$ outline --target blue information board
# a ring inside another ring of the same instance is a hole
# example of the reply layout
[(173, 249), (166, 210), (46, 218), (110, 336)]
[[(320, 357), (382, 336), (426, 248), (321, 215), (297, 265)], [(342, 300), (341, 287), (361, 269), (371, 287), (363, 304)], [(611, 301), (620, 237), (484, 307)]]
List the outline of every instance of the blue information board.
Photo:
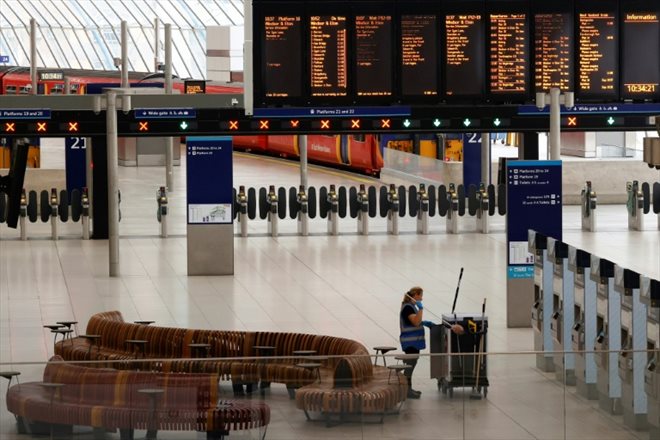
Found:
[(533, 278), (533, 257), (528, 251), (528, 230), (532, 229), (559, 240), (562, 240), (562, 161), (507, 161), (507, 242), (508, 274), (509, 278)]
[(224, 224), (233, 222), (233, 189), (232, 138), (227, 136), (220, 137), (187, 137), (187, 224)]
[(67, 191), (69, 196), (74, 189), (78, 189), (82, 193), (82, 188), (86, 187), (86, 148), (87, 150), (86, 138), (82, 137), (65, 137), (65, 161), (66, 183)]
[(481, 181), (481, 151), (482, 133), (463, 133), (463, 184), (467, 192), (468, 185), (474, 185), (478, 188)]

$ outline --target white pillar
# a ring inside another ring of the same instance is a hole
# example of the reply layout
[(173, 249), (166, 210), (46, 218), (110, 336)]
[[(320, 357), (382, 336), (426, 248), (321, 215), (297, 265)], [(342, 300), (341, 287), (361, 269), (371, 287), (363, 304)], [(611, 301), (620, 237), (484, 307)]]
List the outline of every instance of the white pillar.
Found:
[(109, 91), (106, 95), (107, 104), (106, 115), (107, 145), (108, 193), (108, 220), (109, 242), (109, 276), (114, 277), (119, 276), (119, 236), (118, 175), (118, 156), (117, 123), (117, 113), (116, 100), (117, 96), (115, 92)]
[(121, 24), (121, 87), (125, 88), (129, 87), (128, 74), (128, 30), (126, 21), (122, 21)]
[(36, 31), (37, 27), (35, 18), (30, 18), (30, 68), (31, 84), (32, 88), (31, 90), (31, 94), (36, 95), (38, 92), (37, 54), (36, 39)]

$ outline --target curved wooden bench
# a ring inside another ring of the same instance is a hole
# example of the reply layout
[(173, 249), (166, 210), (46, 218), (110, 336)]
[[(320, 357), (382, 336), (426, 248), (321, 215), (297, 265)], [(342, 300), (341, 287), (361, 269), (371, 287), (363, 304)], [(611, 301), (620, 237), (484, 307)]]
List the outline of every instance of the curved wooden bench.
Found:
[[(296, 403), (299, 409), (329, 413), (353, 412), (380, 414), (395, 409), (407, 396), (407, 384), (389, 383), (387, 378), (389, 371), (383, 367), (373, 365), (367, 349), (357, 341), (337, 337), (307, 334), (274, 332), (251, 332), (189, 329), (139, 325), (125, 322), (119, 311), (98, 313), (89, 319), (86, 334), (102, 335), (97, 345), (90, 351), (90, 340), (80, 337), (56, 343), (55, 352), (68, 360), (128, 361), (111, 366), (118, 368), (132, 368), (133, 353), (124, 346), (127, 339), (148, 340), (144, 353), (147, 359), (160, 359), (149, 362), (146, 366), (148, 370), (170, 373), (216, 373), (220, 378), (238, 383), (254, 383), (260, 381), (284, 384), (288, 387), (297, 389)], [(317, 372), (295, 365), (300, 360), (292, 353), (297, 350), (314, 350), (317, 356), (324, 356), (320, 370), (321, 383), (317, 383)], [(208, 343), (211, 359), (191, 359), (190, 343)], [(275, 346), (273, 357), (258, 360), (255, 346)]]
[[(110, 430), (120, 429), (121, 439), (132, 439), (134, 429), (194, 431), (207, 432), (208, 438), (221, 438), (231, 431), (266, 427), (270, 420), (270, 408), (263, 402), (245, 402), (230, 400), (218, 402), (218, 376), (211, 374), (170, 374), (90, 368), (61, 362), (61, 358), (55, 357), (45, 368), (42, 382), (33, 382), (12, 386), (7, 392), (7, 408), (26, 424), (35, 421), (51, 424), (88, 426)], [(54, 394), (43, 386), (44, 383), (64, 384)], [(164, 391), (152, 399), (143, 393), (144, 389), (155, 389)]]

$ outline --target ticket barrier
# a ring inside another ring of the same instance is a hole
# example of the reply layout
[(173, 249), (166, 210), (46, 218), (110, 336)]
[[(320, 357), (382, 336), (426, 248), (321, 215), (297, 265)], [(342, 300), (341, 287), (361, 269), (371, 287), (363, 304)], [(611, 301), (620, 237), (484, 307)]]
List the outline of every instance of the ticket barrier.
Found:
[(327, 230), (328, 234), (333, 235), (338, 235), (339, 209), (339, 203), (337, 191), (335, 185), (331, 185), (326, 198), (328, 210), (327, 213)]
[(621, 380), (618, 374), (618, 353), (621, 349), (621, 302), (619, 293), (614, 290), (614, 263), (591, 254), (591, 279), (597, 283), (597, 334), (595, 342), (597, 372), (597, 386), (599, 398), (599, 406), (604, 410), (613, 414), (622, 414), (621, 397)]
[(248, 197), (245, 190), (245, 186), (241, 185), (236, 195), (236, 199), (235, 203), (237, 212), (237, 216), (240, 232), (241, 237), (248, 237)]
[(574, 311), (573, 315), (574, 321), (571, 332), (571, 342), (574, 353), (574, 362), (575, 382), (577, 393), (590, 400), (598, 400), (597, 381), (597, 366), (595, 360), (594, 346), (597, 335), (597, 285), (590, 277), (591, 269), (591, 255), (587, 252), (568, 245), (568, 267), (574, 277)]
[(551, 262), (547, 258), (547, 237), (543, 234), (530, 230), (528, 234), (528, 251), (534, 255), (534, 301), (531, 312), (531, 321), (534, 334), (534, 351), (536, 351), (536, 365), (541, 371), (548, 372), (554, 371), (554, 361), (552, 352), (554, 348), (550, 326), (552, 311), (552, 281), (553, 275)]
[(82, 215), (82, 220), (83, 240), (89, 240), (90, 236), (90, 199), (88, 190), (87, 186), (82, 189), (81, 201)]
[(50, 211), (51, 230), (52, 240), (58, 240), (58, 209), (59, 203), (57, 191), (54, 187), (53, 189), (52, 187), (50, 195), (49, 202), (51, 213)]
[(309, 216), (309, 208), (308, 197), (304, 185), (300, 185), (296, 198), (299, 208), (296, 216), (297, 222), (297, 233), (303, 236), (308, 236), (309, 234), (308, 220)]
[(647, 314), (646, 321), (647, 336), (646, 347), (647, 351), (646, 356), (646, 364), (644, 372), (644, 387), (647, 398), (647, 418), (649, 433), (649, 438), (655, 439), (660, 438), (660, 281), (642, 276), (640, 278), (640, 300), (646, 307)]
[(596, 217), (597, 197), (595, 191), (593, 191), (591, 181), (587, 181), (581, 193), (581, 222), (582, 230), (594, 232), (596, 231)]
[(553, 340), (554, 360), (554, 368), (557, 379), (566, 385), (575, 385), (575, 356), (572, 352), (571, 339), (572, 325), (574, 321), (574, 273), (569, 271), (567, 262), (568, 254), (568, 247), (563, 241), (548, 237), (547, 242), (548, 259), (552, 264), (552, 312), (550, 324)]
[(417, 233), (420, 234), (427, 235), (429, 232), (429, 197), (424, 184), (421, 184), (417, 193), (417, 201), (418, 205), (417, 214)]
[(640, 300), (640, 275), (633, 271), (615, 265), (614, 290), (619, 293), (621, 300), (621, 350), (618, 357), (618, 370), (622, 385), (621, 400), (624, 424), (636, 430), (644, 430), (648, 428), (647, 415), (647, 398), (644, 388), (644, 372), (647, 362), (646, 345), (647, 339), (646, 330), (646, 307)]
[(488, 221), (491, 201), (488, 192), (484, 183), (481, 183), (477, 193), (477, 204), (478, 202), (476, 217), (477, 225), (477, 229), (481, 232), (485, 234), (489, 233), (489, 226)]
[(19, 214), (20, 236), (23, 241), (27, 240), (27, 203), (28, 205), (25, 189), (23, 189), (21, 194), (20, 203)]
[(157, 218), (160, 225), (160, 238), (167, 238), (168, 234), (167, 229), (168, 199), (166, 188), (162, 186), (158, 189), (156, 198), (157, 204)]
[(643, 230), (644, 195), (641, 189), (638, 181), (626, 182), (627, 198), (628, 224), (629, 230), (635, 230), (639, 231)]
[(278, 237), (278, 210), (279, 200), (274, 185), (270, 185), (266, 198), (266, 201), (268, 208), (267, 222), (268, 226), (268, 233), (273, 237)]
[(446, 229), (447, 233), (458, 234), (459, 201), (458, 193), (454, 184), (450, 182), (446, 195), (448, 204), (446, 225)]
[(399, 219), (399, 198), (396, 186), (392, 183), (387, 194), (387, 200), (389, 207), (387, 214), (387, 229), (389, 234), (395, 235), (399, 235), (398, 217)]
[(357, 216), (357, 228), (358, 234), (363, 235), (368, 235), (369, 231), (369, 225), (368, 221), (369, 215), (369, 198), (364, 184), (360, 184), (359, 192), (358, 190), (357, 195), (358, 211)]

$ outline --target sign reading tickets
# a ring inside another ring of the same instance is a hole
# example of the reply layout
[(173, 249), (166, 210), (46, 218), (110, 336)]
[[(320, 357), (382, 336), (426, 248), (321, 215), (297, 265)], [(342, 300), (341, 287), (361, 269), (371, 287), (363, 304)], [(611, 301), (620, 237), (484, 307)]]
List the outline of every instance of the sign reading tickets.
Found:
[(187, 137), (187, 224), (231, 224), (233, 220), (232, 138), (225, 136), (221, 137)]
[(528, 230), (532, 229), (558, 240), (562, 240), (562, 161), (507, 161), (507, 257), (508, 279), (525, 278), (533, 278), (534, 274), (533, 266), (534, 262), (533, 255), (528, 252)]

